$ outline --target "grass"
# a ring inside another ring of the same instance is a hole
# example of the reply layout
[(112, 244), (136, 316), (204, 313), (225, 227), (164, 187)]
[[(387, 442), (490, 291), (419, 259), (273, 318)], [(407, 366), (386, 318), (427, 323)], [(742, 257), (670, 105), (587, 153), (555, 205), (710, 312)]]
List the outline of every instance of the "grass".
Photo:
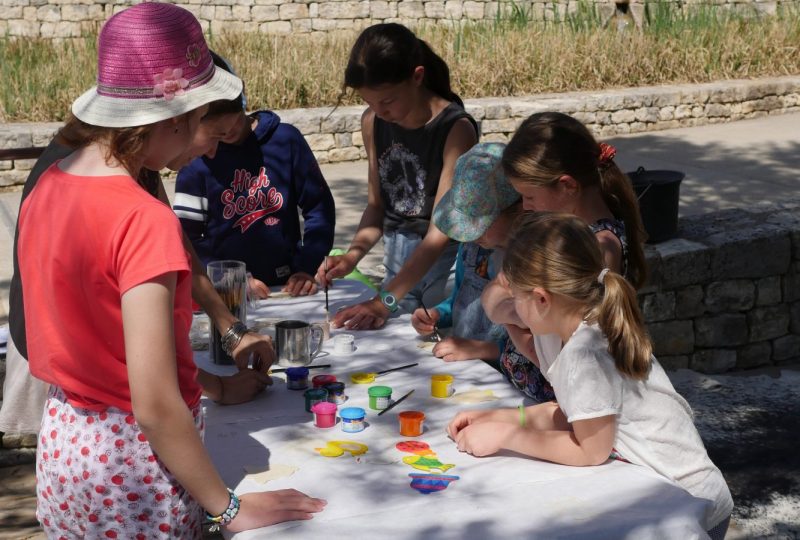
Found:
[[(455, 90), (463, 97), (504, 96), (676, 83), (800, 74), (800, 10), (784, 9), (774, 16), (743, 15), (704, 4), (682, 11), (669, 2), (646, 3), (644, 28), (621, 33), (606, 25), (592, 4), (581, 4), (571, 13), (559, 13), (557, 5), (547, 6), (546, 21), (528, 4), (510, 1), (494, 20), (480, 23), (456, 22), (417, 28), (417, 33), (448, 61)], [(247, 84), (249, 108), (291, 108), (360, 103), (357, 96), (341, 93), (342, 74), (355, 32), (275, 36), (259, 34), (228, 34), (208, 36), (212, 47), (229, 58)], [(38, 39), (0, 39), (0, 121), (63, 121), (72, 100), (94, 83), (95, 35), (59, 43)]]

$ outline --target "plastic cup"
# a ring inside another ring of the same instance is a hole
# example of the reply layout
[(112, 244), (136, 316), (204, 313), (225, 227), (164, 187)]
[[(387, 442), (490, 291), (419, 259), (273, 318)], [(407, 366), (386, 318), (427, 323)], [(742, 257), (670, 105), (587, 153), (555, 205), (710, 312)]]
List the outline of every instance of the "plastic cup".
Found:
[(339, 334), (334, 337), (334, 350), (335, 354), (345, 355), (350, 354), (355, 351), (354, 339), (354, 335), (350, 334)]
[(309, 370), (306, 368), (289, 368), (286, 370), (287, 380), (287, 388), (291, 390), (305, 390), (308, 386), (308, 380)]
[(381, 410), (385, 409), (390, 405), (392, 390), (389, 386), (373, 386), (368, 389), (369, 401), (369, 407), (374, 410)]
[(335, 382), (327, 384), (323, 387), (327, 390), (328, 394), (328, 401), (340, 405), (344, 403), (347, 399), (345, 392), (345, 384), (342, 382)]
[(398, 417), (400, 425), (400, 434), (404, 436), (413, 437), (421, 435), (423, 431), (423, 423), (425, 416), (423, 412), (417, 411), (404, 411), (399, 413)]
[(454, 376), (447, 374), (435, 374), (431, 376), (431, 396), (438, 398), (448, 398), (452, 393), (452, 384), (454, 380)]
[(311, 409), (315, 416), (315, 426), (319, 428), (329, 428), (334, 426), (336, 422), (336, 412), (337, 408), (336, 404), (325, 401), (323, 402), (319, 402), (313, 405)]

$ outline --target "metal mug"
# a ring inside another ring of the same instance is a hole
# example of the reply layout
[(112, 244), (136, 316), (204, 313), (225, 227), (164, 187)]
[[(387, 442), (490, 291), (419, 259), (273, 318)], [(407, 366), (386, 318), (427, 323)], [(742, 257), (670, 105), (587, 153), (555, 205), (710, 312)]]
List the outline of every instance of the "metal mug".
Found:
[(321, 325), (298, 320), (284, 320), (275, 324), (275, 338), (277, 359), (280, 366), (291, 367), (300, 367), (308, 365), (320, 352), (324, 338), (324, 330)]

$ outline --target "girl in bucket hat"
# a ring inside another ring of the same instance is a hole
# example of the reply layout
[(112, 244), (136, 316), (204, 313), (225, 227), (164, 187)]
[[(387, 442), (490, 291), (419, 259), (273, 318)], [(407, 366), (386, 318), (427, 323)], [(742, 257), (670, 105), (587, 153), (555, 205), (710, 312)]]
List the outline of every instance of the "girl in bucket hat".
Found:
[(517, 351), (503, 326), (489, 320), (481, 304), (481, 295), (484, 289), (498, 274), (513, 221), (521, 212), (520, 196), (514, 189), (502, 169), (501, 160), (506, 145), (498, 143), (481, 143), (473, 147), (459, 158), (454, 171), (452, 188), (442, 197), (433, 214), (433, 221), (438, 228), (449, 237), (460, 242), (456, 265), (455, 287), (450, 297), (429, 310), (417, 309), (412, 316), (412, 325), (421, 335), (436, 332), (439, 327), (452, 327), (452, 334), (434, 346), (432, 353), (446, 361), (482, 359), (503, 373), (512, 385), (538, 403), (553, 399), (552, 388), (535, 365)]
[(202, 445), (203, 419), (188, 333), (191, 320), (191, 272), (177, 217), (138, 180), (141, 169), (159, 170), (184, 151), (211, 101), (233, 99), (241, 92), (241, 80), (214, 67), (197, 20), (186, 10), (170, 4), (143, 3), (116, 14), (104, 26), (99, 37), (97, 85), (75, 101), (72, 108), (74, 116), (61, 132), (78, 150), (49, 167), (20, 208), (18, 250), (28, 328), (28, 354), (32, 374), (53, 385), (45, 407), (37, 453), (37, 516), (49, 537), (68, 536), (122, 538), (200, 538), (203, 509), (211, 521), (237, 531), (292, 519), (307, 519), (325, 503), (291, 490), (238, 496), (226, 489)]

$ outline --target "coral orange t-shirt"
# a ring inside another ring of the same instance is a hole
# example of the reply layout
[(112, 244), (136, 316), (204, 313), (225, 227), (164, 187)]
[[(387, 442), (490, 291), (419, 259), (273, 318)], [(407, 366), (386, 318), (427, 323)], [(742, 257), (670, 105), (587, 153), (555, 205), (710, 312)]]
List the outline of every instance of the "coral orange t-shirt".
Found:
[(190, 259), (183, 246), (180, 223), (170, 208), (149, 194), (129, 176), (86, 177), (73, 175), (60, 170), (56, 161), (42, 176), (20, 209), (18, 251), (26, 317), (30, 369), (34, 376), (62, 388), (71, 405), (102, 411), (111, 406), (131, 412), (131, 400), (127, 370), (120, 297), (130, 289), (165, 273), (177, 272), (174, 312), (175, 349), (180, 390), (187, 405), (193, 408), (199, 401), (201, 389), (196, 380), (197, 373), (188, 336), (192, 318)]

